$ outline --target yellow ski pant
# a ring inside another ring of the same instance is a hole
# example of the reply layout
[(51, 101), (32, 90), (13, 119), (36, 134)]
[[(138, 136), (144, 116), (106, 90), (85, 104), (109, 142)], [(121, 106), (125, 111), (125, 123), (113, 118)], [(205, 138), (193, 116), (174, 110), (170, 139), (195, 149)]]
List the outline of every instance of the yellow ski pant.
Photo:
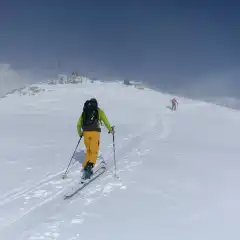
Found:
[(83, 135), (84, 139), (84, 143), (86, 148), (85, 159), (82, 165), (83, 169), (85, 167), (88, 161), (92, 163), (93, 163), (94, 167), (95, 166), (98, 156), (100, 140), (100, 132), (94, 131), (84, 131)]

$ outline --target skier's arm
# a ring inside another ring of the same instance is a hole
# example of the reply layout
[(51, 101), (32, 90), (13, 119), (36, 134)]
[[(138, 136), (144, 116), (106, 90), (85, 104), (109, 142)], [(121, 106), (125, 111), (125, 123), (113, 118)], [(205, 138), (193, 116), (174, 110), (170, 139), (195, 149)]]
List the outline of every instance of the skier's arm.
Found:
[(109, 131), (113, 131), (112, 130), (111, 126), (103, 110), (99, 109), (99, 117), (101, 122), (102, 120), (104, 124)]
[(83, 121), (82, 115), (81, 115), (77, 123), (77, 130), (80, 137), (82, 133), (81, 127), (82, 129), (82, 119)]

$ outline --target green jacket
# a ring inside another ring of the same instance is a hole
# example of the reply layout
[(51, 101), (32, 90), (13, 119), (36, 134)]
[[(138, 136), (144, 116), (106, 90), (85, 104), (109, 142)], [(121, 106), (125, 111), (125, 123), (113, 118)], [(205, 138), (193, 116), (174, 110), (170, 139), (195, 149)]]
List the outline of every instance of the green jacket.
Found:
[[(91, 131), (101, 131), (100, 124), (100, 123), (102, 120), (104, 124), (109, 131), (111, 130), (111, 126), (103, 110), (99, 108), (98, 109), (99, 117), (98, 128)], [(79, 136), (82, 134), (82, 124), (83, 118), (82, 113), (77, 123), (77, 129)]]

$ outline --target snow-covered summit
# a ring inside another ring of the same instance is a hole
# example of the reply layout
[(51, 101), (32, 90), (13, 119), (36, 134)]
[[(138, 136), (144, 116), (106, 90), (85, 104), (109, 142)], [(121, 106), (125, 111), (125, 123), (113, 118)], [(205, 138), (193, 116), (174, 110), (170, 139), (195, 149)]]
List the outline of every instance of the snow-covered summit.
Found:
[[(172, 96), (148, 89), (138, 88), (135, 84), (127, 86), (118, 82), (86, 82), (82, 84), (38, 84), (22, 91), (36, 93), (34, 94), (21, 94), (14, 92), (0, 101), (0, 182), (0, 240), (58, 239), (63, 240), (88, 239), (162, 239), (167, 240), (238, 239), (240, 235), (238, 230), (240, 210), (239, 206), (240, 194), (238, 187), (240, 180), (239, 167), (240, 151), (238, 138), (240, 134), (240, 116), (239, 112), (213, 105), (181, 98), (178, 110), (174, 113), (167, 107)], [(103, 127), (100, 146), (101, 150), (100, 155), (108, 164), (108, 171), (98, 180), (94, 182), (73, 199), (63, 200), (63, 194), (78, 182), (80, 177), (80, 163), (83, 159), (84, 149), (82, 141), (74, 157), (75, 161), (66, 180), (61, 179), (77, 143), (78, 139), (76, 125), (85, 100), (95, 96), (107, 115), (110, 122), (116, 126), (116, 159), (119, 179), (113, 179), (114, 164), (113, 159), (112, 138)]]

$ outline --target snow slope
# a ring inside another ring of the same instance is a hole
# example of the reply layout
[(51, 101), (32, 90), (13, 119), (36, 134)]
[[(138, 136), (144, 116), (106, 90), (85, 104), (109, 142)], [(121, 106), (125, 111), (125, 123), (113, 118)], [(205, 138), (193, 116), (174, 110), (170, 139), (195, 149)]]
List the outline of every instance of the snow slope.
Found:
[[(32, 95), (20, 95), (17, 91), (0, 101), (0, 183), (0, 240), (60, 239), (64, 240), (87, 239), (109, 240), (132, 239), (195, 240), (230, 239), (239, 239), (240, 192), (239, 188), (240, 178), (239, 163), (240, 155), (239, 140), (240, 130), (239, 126), (240, 118), (239, 112), (210, 104), (182, 99), (178, 111), (172, 112), (166, 107), (169, 103), (170, 96), (147, 89), (137, 89), (133, 86), (127, 87), (119, 83), (96, 83), (53, 85), (39, 85), (38, 88), (45, 90)], [(90, 185), (82, 192), (70, 200), (63, 200), (63, 194), (79, 181), (80, 165), (84, 151), (82, 142), (74, 158), (75, 162), (67, 179), (61, 179), (61, 175), (64, 171), (74, 150), (78, 140), (76, 129), (76, 123), (81, 112), (84, 101), (93, 96), (99, 100), (100, 105), (105, 111), (111, 123), (116, 126), (116, 156), (119, 180), (113, 178), (113, 158), (112, 139), (104, 127), (101, 136), (101, 149), (100, 158), (104, 158), (108, 165), (108, 171), (98, 180)]]

